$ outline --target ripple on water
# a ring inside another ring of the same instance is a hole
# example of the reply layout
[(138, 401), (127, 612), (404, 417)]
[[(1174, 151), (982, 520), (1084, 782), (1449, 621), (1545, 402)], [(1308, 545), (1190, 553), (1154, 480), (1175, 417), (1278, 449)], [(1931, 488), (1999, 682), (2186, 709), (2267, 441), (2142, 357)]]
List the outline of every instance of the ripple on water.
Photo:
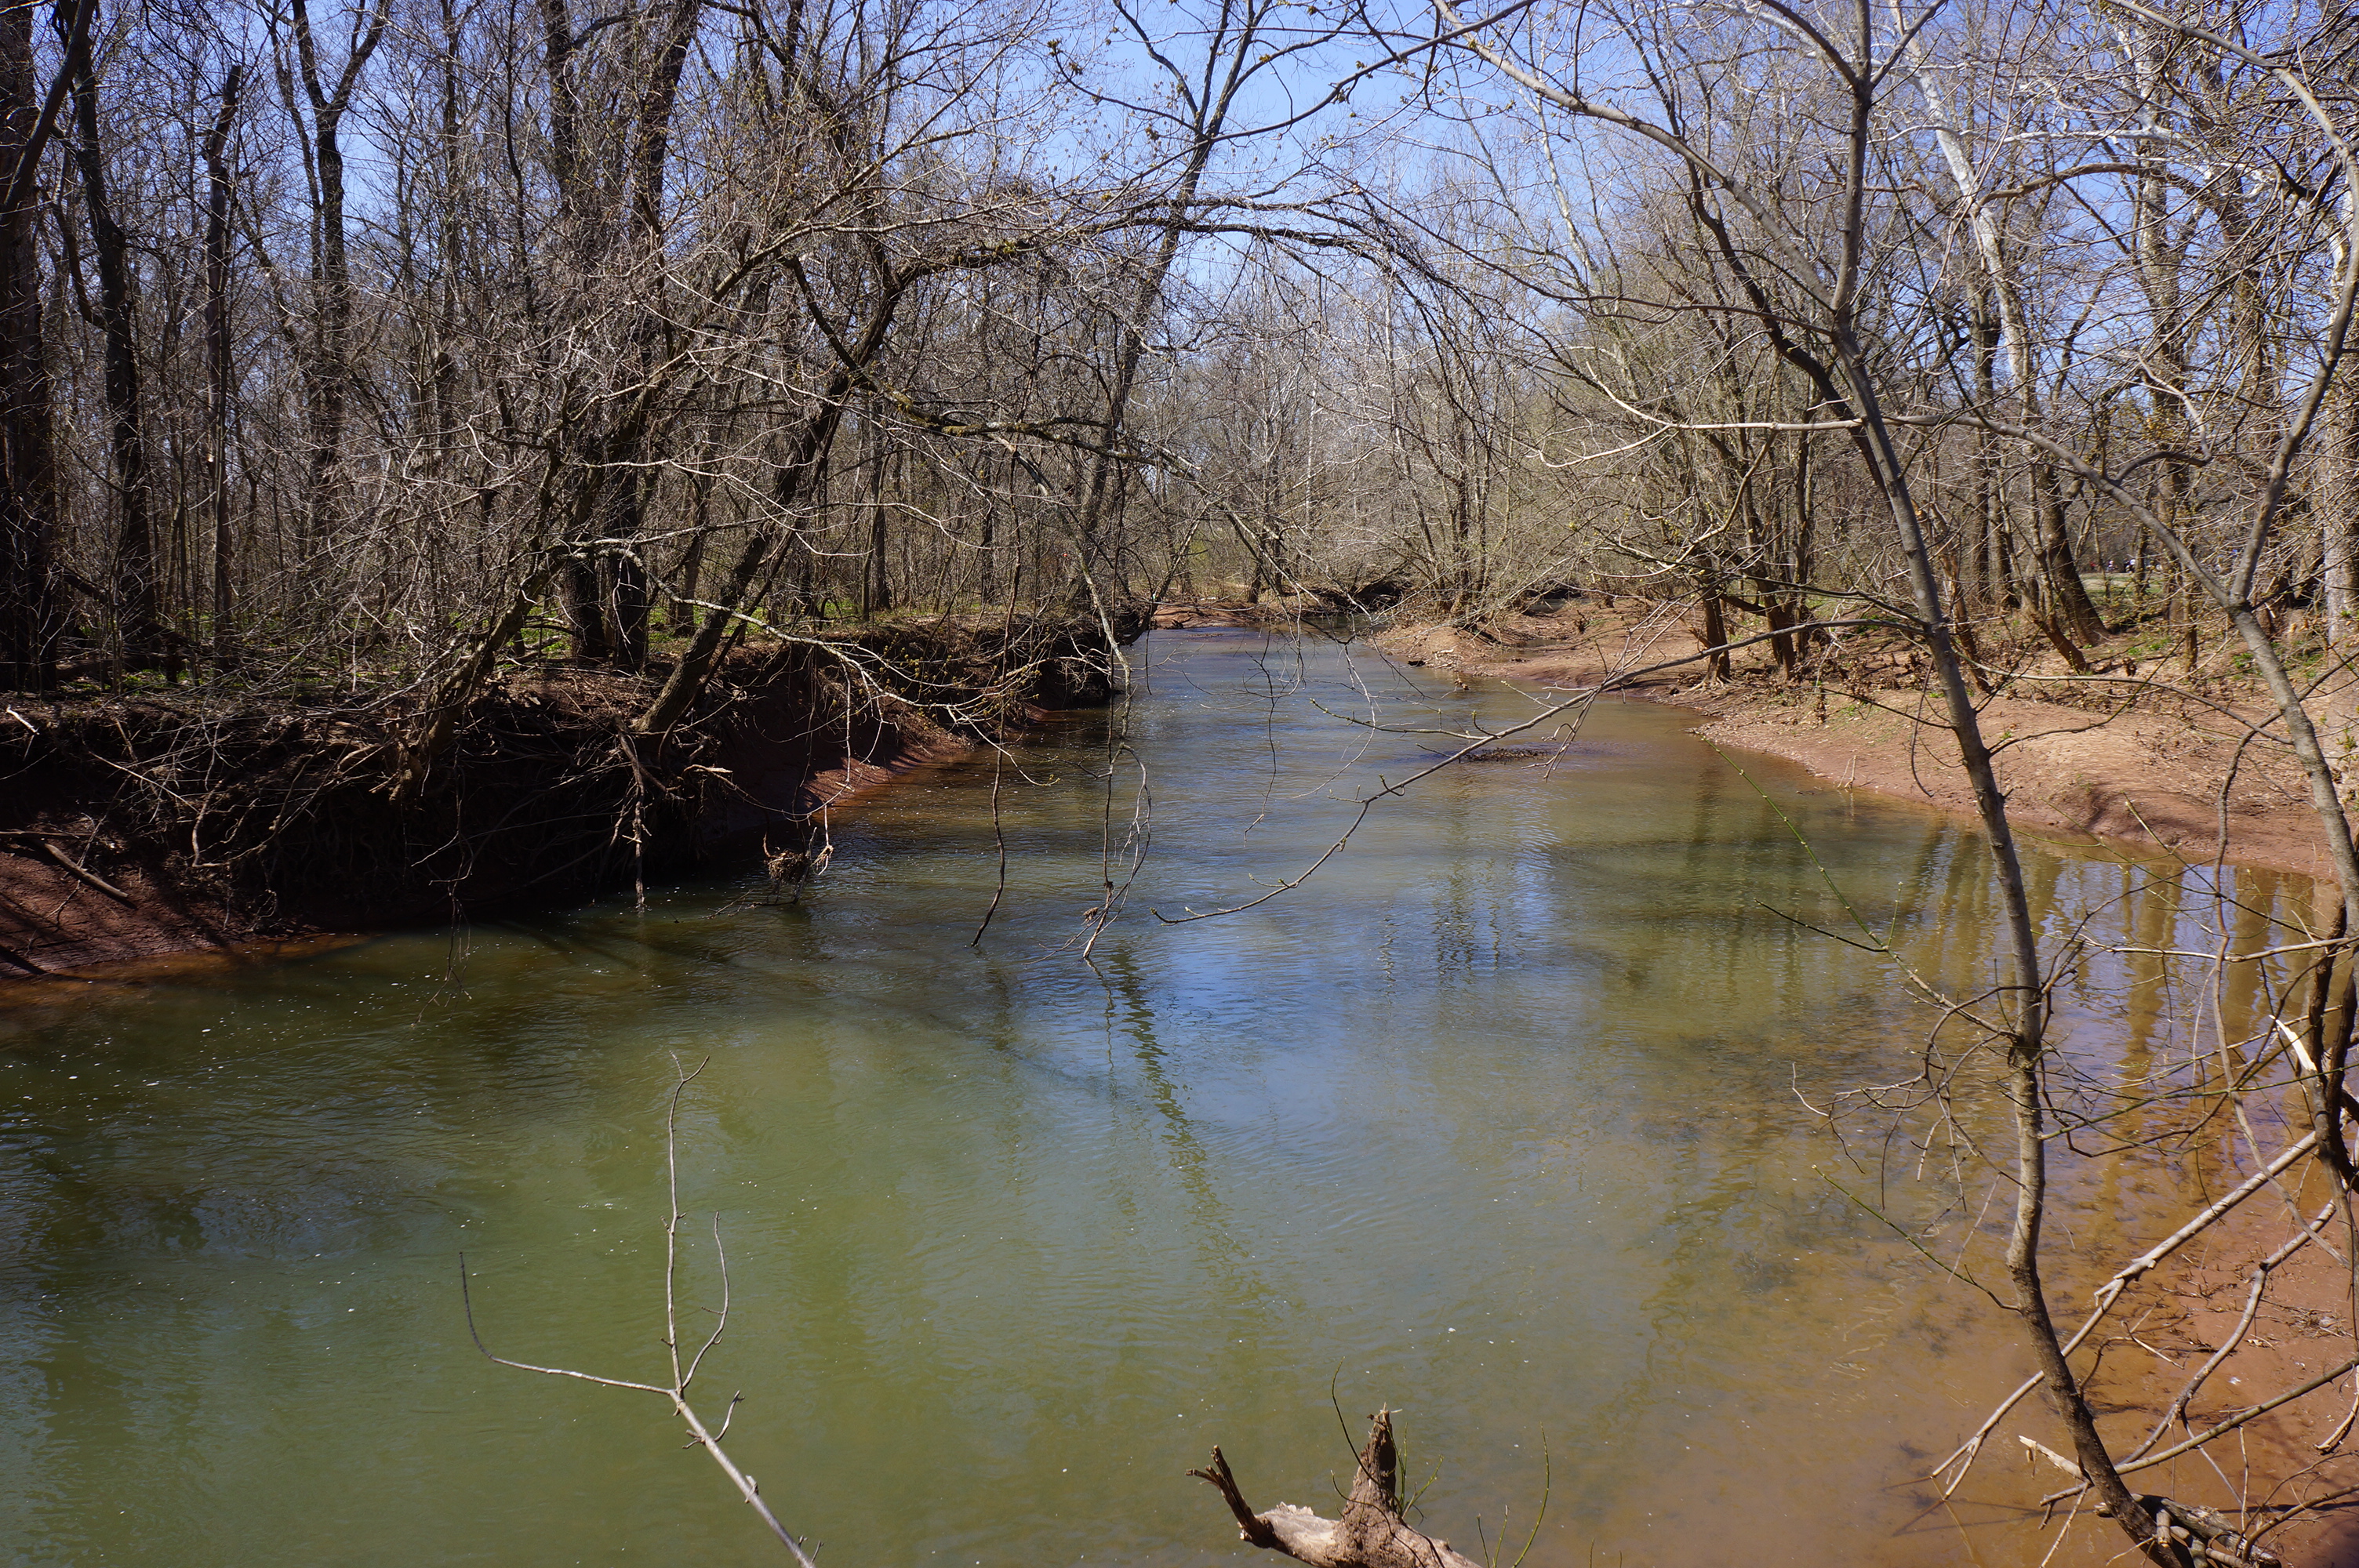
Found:
[[(1849, 900), (1934, 975), (1971, 978), (1986, 957), (1988, 899), (1971, 837), (1946, 820), (1802, 792), (1776, 767), (1742, 780), (1666, 709), (1602, 704), (1562, 761), (1524, 756), (1439, 776), (1382, 809), (1309, 884), (1234, 919), (1169, 925), (1149, 916), (1255, 899), (1332, 845), (1370, 778), (1415, 772), (1437, 741), (1342, 729), (1310, 705), (1355, 699), (1336, 653), (1231, 635), (1157, 638), (1133, 740), (1155, 785), (1148, 814), (1120, 771), (1109, 815), (1098, 719), (1059, 728), (999, 781), (1012, 880), (986, 940), (969, 945), (997, 881), (990, 760), (942, 767), (837, 825), (837, 865), (799, 905), (773, 906), (742, 873), (560, 915), (408, 937), (16, 1015), (0, 1058), (0, 1536), (27, 1562), (305, 1563), (769, 1561), (657, 1409), (484, 1363), (457, 1306), (457, 1253), (468, 1253), (478, 1325), (500, 1353), (637, 1378), (660, 1368), (662, 1120), (677, 1057), (711, 1063), (684, 1099), (679, 1142), (688, 1321), (719, 1298), (714, 1217), (728, 1255), (734, 1315), (711, 1364), (716, 1401), (743, 1390), (732, 1447), (794, 1523), (847, 1562), (1196, 1563), (1229, 1547), (1219, 1510), (1180, 1473), (1222, 1442), (1256, 1500), (1315, 1500), (1346, 1454), (1334, 1417), (1397, 1403), (1433, 1522), (1460, 1541), (1535, 1504), (1544, 1444), (1556, 1482), (1532, 1568), (1601, 1560), (1919, 1565), (1962, 1559), (1955, 1524), (1925, 1521), (1908, 1482), (2023, 1370), (2012, 1338), (1826, 1178), (1846, 1168), (1796, 1098), (1906, 1075), (1926, 1026), (1884, 962), (1806, 930), (1845, 917), (1764, 791), (1801, 827)], [(2098, 963), (2065, 986), (2075, 1058), (2102, 1071), (2172, 1045), (2167, 986)], [(2204, 890), (2148, 893), (2122, 867), (2041, 861), (2059, 920), (2092, 909), (2153, 946), (2212, 917)], [(2201, 1173), (2168, 1170), (2090, 1197), (2062, 1177), (2074, 1234), (2110, 1257)], [(1412, 728), (1516, 723), (1530, 703), (1496, 686), (1423, 695), (1364, 662)], [(2032, 1481), (1991, 1475), (1969, 1549), (1992, 1564), (2037, 1562), (2040, 1545), (2006, 1520)], [(1897, 1168), (1875, 1175), (1875, 1201), (1912, 1223), (1955, 1225), (1941, 1191)], [(1076, 951), (1109, 866), (1126, 900), (1085, 966)], [(1129, 881), (1133, 821), (1154, 846)]]

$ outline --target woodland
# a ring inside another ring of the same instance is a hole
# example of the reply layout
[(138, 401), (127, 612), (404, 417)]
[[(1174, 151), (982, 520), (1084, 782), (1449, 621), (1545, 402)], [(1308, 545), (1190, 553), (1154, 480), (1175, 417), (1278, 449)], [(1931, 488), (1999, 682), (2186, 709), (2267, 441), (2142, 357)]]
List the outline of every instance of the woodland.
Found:
[[(2267, 1560), (2219, 1514), (2136, 1492), (2082, 1394), (2075, 1333), (2045, 1296), (2041, 1200), (2057, 1119), (2102, 1130), (2104, 1096), (2161, 1095), (2200, 1130), (2264, 1086), (2332, 1190), (2288, 1250), (2352, 1235), (2351, 1047), (2359, 877), (2348, 811), (2359, 782), (2359, 379), (2347, 352), (2359, 267), (2359, 25), (2335, 5), (2212, 0), (1555, 0), (1466, 10), (1340, 0), (625, 0), (5, 1), (0, 9), (0, 639), (12, 837), (104, 887), (134, 871), (291, 901), (299, 877), (424, 889), (555, 855), (548, 837), (495, 850), (468, 826), (557, 793), (593, 869), (634, 865), (709, 801), (734, 719), (789, 687), (812, 731), (1012, 733), (1028, 709), (1107, 697), (1154, 605), (1215, 600), (1470, 629), (1552, 610), (1664, 606), (1697, 629), (1700, 678), (1908, 687), (1971, 782), (2010, 920), (1988, 994), (1938, 1000), (1962, 1036), (1919, 1107), (1973, 1066), (2010, 1108), (2012, 1145), (1983, 1151), (2014, 1195), (1993, 1245), (2040, 1377), (2056, 1465), (2156, 1563)], [(2050, 1082), (2044, 947), (1979, 715), (1995, 690), (2031, 687), (2101, 719), (2141, 702), (2226, 713), (2299, 776), (2333, 878), (2276, 1021), (2231, 1074), (2099, 1089)], [(1383, 1464), (1349, 1530), (1255, 1516), (1217, 1456), (1213, 1477), (1252, 1541), (1315, 1563), (1421, 1561)], [(42, 825), (83, 807), (105, 823), (69, 855)], [(416, 847), (466, 841), (480, 852), (458, 873)], [(313, 834), (308, 871), (280, 863), (295, 822)], [(2101, 1316), (2176, 1240), (2101, 1293)]]

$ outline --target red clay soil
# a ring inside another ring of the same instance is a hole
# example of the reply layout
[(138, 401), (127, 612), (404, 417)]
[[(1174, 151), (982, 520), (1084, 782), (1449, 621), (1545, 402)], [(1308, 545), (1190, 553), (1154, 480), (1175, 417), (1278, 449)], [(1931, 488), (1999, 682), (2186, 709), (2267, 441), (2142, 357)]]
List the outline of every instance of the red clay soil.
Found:
[(224, 949), (257, 940), (255, 928), (211, 901), (188, 898), (170, 883), (142, 870), (117, 871), (114, 880), (76, 876), (65, 868), (77, 846), (62, 830), (55, 840), (17, 834), (0, 849), (0, 967), (18, 977), (31, 977), (187, 950)]
[[(2290, 1211), (2277, 1193), (2265, 1193), (2247, 1202), (2248, 1212), (2193, 1244), (2182, 1264), (2120, 1320), (2102, 1352), (2113, 1374), (2094, 1384), (2100, 1400), (2141, 1413), (2141, 1434), (2190, 1376), (2224, 1346), (2233, 1346), (2157, 1451), (2344, 1366), (2353, 1358), (2354, 1281), (2342, 1223), (2332, 1219), (2321, 1230), (2332, 1252), (2311, 1243), (2270, 1273), (2265, 1299), (2237, 1338), (2256, 1263), (2291, 1236)], [(2275, 1490), (2247, 1518), (2252, 1530), (2314, 1505), (2320, 1512), (2295, 1519), (2262, 1542), (2299, 1568), (2335, 1568), (2359, 1562), (2359, 1519), (2338, 1495), (2359, 1484), (2359, 1464), (2346, 1431), (2341, 1452), (2327, 1459), (2319, 1452), (2354, 1411), (2352, 1377), (2345, 1375), (2252, 1422), (2233, 1438), (2217, 1441), (2216, 1460), (2230, 1477), (2271, 1478)], [(2165, 1493), (2206, 1505), (2234, 1505), (2233, 1487), (2192, 1456), (2127, 1477), (2134, 1491)], [(2316, 1215), (2323, 1173), (2312, 1172), (2304, 1195), (2296, 1171), (2284, 1184)]]
[[(2265, 717), (2250, 697), (2223, 701), (2224, 711), (2147, 690), (2136, 708), (2117, 712), (2124, 684), (2088, 684), (2088, 707), (2042, 700), (2014, 687), (1984, 701), (1982, 722), (2017, 828), (2078, 842), (2102, 841), (2142, 858), (2163, 854), (2328, 876), (2321, 832), (2297, 765), (2277, 747), (2246, 744), (2245, 717)], [(1637, 677), (1632, 692), (1712, 716), (1694, 731), (1715, 745), (1785, 757), (1837, 784), (1972, 816), (1973, 793), (1939, 725), (1939, 701), (1890, 665), (1843, 687), (1778, 683), (1759, 649), (1739, 657), (1734, 682), (1710, 683), (1696, 661)], [(1696, 632), (1676, 610), (1602, 613), (1596, 609), (1516, 620), (1480, 634), (1449, 627), (1407, 628), (1378, 639), (1395, 655), (1478, 676), (1571, 689), (1699, 654)]]

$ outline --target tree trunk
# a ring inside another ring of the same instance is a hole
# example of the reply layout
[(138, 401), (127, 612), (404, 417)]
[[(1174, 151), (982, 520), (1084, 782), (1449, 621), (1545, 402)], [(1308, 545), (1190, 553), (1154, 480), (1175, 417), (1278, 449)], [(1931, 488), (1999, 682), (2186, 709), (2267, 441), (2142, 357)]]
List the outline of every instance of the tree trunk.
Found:
[(2040, 598), (2056, 634), (2069, 635), (2084, 644), (2099, 642), (2105, 634), (2104, 622), (2087, 592), (2070, 536), (2067, 516), (2054, 468), (2045, 463), (2034, 463), (2030, 477), (2038, 521), (2037, 553), (2042, 589)]
[(864, 621), (893, 608), (887, 554), (890, 534), (885, 503), (886, 476), (890, 452), (883, 429), (875, 422), (873, 407), (863, 422), (863, 443), (867, 449), (864, 479), (864, 503), (867, 511), (865, 553), (860, 563), (859, 612)]
[(313, 277), (318, 290), (315, 333), (306, 376), (310, 470), (303, 525), (312, 548), (325, 545), (337, 521), (342, 438), (351, 375), (349, 342), (353, 304), (345, 233), (346, 185), (340, 133), (357, 80), (386, 33), (390, 0), (379, 0), (374, 12), (356, 24), (351, 49), (332, 92), (322, 86), (318, 53), (305, 0), (290, 0), (303, 84), (312, 110), (311, 134), (318, 205)]
[(136, 329), (136, 306), (125, 237), (112, 212), (100, 140), (96, 79), (86, 50), (72, 75), (72, 96), (78, 136), (74, 150), (83, 189), (85, 216), (100, 282), (98, 320), (103, 341), (103, 385), (117, 516), (112, 578), (121, 658), (127, 667), (147, 667), (166, 658), (159, 577), (152, 521)]
[(332, 535), (336, 524), (338, 480), (347, 392), (352, 294), (344, 231), (345, 189), (339, 131), (341, 114), (322, 114), (315, 117), (315, 157), (320, 187), (316, 273), (319, 290), (308, 417), (310, 470), (304, 524), (308, 539), (316, 549)]
[(226, 158), (227, 139), (236, 114), (244, 67), (233, 64), (223, 84), (219, 111), (203, 145), (207, 178), (203, 326), (207, 368), (207, 458), (212, 530), (212, 627), (215, 664), (231, 662), (234, 546), (228, 462), (229, 407), (233, 382), (231, 324), (228, 301), (231, 181)]
[(693, 634), (699, 614), (694, 601), (698, 599), (704, 548), (711, 526), (709, 517), (712, 480), (701, 474), (693, 481), (693, 529), (674, 574), (674, 591), (669, 612), (669, 631), (675, 635)]
[(653, 598), (643, 550), (648, 481), (645, 471), (635, 467), (611, 481), (606, 536), (621, 542), (610, 547), (603, 581), (608, 589), (606, 606), (613, 632), (613, 655), (625, 667), (637, 671), (646, 665)]
[(2349, 646), (2354, 635), (2353, 617), (2359, 614), (2359, 551), (2354, 551), (2354, 533), (2359, 533), (2359, 378), (2344, 373), (2334, 384), (2321, 430), (2318, 518), (2321, 535), (2327, 642), (2339, 652)]
[(1727, 681), (1731, 676), (1731, 662), (1725, 645), (1729, 640), (1723, 600), (1715, 583), (1707, 581), (1702, 587), (1701, 599), (1703, 623), (1703, 640), (1707, 650), (1706, 669), (1708, 678), (1717, 681)]
[(0, 176), (6, 179), (0, 190), (0, 685), (17, 690), (45, 690), (53, 681), (64, 619), (55, 558), (58, 503), (49, 371), (42, 335), (41, 264), (33, 180), (49, 126), (34, 72), (34, 9), (30, 0), (0, 0)]
[(573, 643), (573, 658), (585, 663), (601, 664), (612, 661), (617, 644), (610, 634), (600, 562), (587, 544), (578, 542), (568, 550), (560, 573), (560, 589)]

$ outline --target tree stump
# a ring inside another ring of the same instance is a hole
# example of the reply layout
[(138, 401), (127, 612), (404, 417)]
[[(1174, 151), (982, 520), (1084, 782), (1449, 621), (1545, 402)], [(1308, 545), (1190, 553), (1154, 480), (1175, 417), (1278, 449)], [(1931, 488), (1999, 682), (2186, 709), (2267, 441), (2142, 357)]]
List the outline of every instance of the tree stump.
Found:
[(1403, 1517), (1390, 1409), (1375, 1413), (1367, 1441), (1358, 1455), (1354, 1480), (1340, 1519), (1326, 1519), (1307, 1509), (1282, 1502), (1266, 1513), (1256, 1513), (1247, 1504), (1220, 1448), (1213, 1447), (1210, 1467), (1188, 1472), (1217, 1488), (1237, 1520), (1243, 1540), (1321, 1568), (1484, 1568), (1479, 1563), (1411, 1526)]

